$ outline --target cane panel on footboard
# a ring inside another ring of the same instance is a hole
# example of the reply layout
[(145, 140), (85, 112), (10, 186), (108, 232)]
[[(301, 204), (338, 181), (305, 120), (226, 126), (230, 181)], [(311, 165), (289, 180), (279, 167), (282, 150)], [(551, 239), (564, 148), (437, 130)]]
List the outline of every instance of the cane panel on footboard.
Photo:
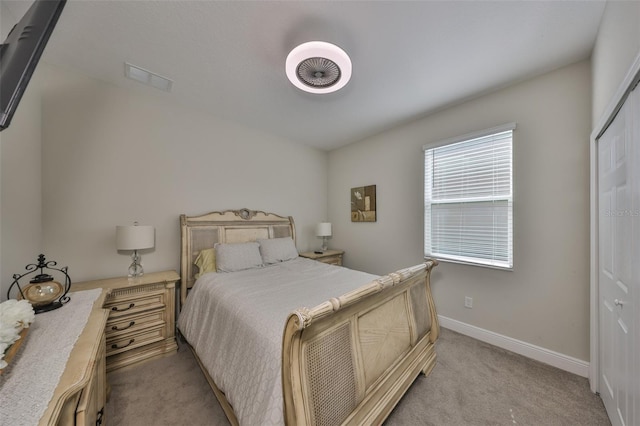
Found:
[(286, 423), (292, 425), (379, 424), (386, 418), (420, 372), (428, 374), (435, 365), (435, 344), (439, 330), (429, 284), (430, 271), (438, 262), (430, 260), (424, 264), (401, 270), (383, 277), (353, 292), (330, 300), (310, 310), (298, 310), (291, 314), (287, 323), (283, 344), (283, 380)]

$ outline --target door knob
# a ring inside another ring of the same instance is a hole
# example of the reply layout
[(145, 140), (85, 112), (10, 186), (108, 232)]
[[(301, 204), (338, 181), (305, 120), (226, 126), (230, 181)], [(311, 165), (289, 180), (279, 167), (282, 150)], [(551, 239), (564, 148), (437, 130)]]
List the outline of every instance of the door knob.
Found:
[(622, 307), (625, 303), (624, 301), (617, 299), (615, 299), (614, 302), (615, 305), (618, 306)]

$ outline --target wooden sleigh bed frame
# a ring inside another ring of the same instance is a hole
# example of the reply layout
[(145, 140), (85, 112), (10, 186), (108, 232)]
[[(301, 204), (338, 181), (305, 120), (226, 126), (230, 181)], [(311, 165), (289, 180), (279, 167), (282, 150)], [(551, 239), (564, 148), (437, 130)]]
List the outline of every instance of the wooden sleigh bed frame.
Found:
[[(430, 286), (430, 273), (437, 261), (427, 259), (424, 263), (383, 276), (353, 291), (332, 299), (312, 308), (300, 308), (290, 314), (283, 331), (282, 354), (282, 378), (285, 422), (289, 425), (381, 424), (421, 372), (428, 375), (435, 365), (436, 355), (434, 346), (439, 332), (439, 326)], [(244, 209), (213, 212), (199, 216), (181, 215), (181, 307), (185, 302), (188, 290), (195, 284), (194, 274), (198, 272), (194, 262), (200, 250), (213, 247), (215, 243), (247, 242), (263, 238), (296, 237), (293, 218), (257, 211)], [(233, 408), (213, 381), (195, 352), (196, 358), (231, 424), (238, 424)]]

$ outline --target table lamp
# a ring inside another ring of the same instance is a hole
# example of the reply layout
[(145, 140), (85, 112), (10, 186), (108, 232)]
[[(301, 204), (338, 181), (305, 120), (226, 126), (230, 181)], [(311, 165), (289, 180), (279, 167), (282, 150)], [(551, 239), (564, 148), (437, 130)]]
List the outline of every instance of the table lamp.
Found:
[(153, 226), (139, 226), (136, 221), (133, 226), (116, 226), (116, 242), (117, 250), (133, 250), (132, 258), (132, 262), (128, 270), (128, 277), (138, 277), (143, 275), (144, 271), (140, 262), (141, 258), (138, 253), (138, 250), (153, 248), (155, 241), (155, 230)]
[(325, 223), (318, 223), (316, 227), (316, 236), (324, 238), (323, 239), (321, 250), (326, 252), (327, 248), (327, 238), (331, 236), (332, 234), (332, 228), (331, 223), (323, 222)]

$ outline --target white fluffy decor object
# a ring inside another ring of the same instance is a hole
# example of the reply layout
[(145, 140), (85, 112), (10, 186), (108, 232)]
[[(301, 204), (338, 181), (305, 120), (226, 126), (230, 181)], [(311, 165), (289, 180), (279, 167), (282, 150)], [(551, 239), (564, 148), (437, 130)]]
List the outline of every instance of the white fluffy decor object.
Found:
[(35, 314), (32, 306), (27, 300), (20, 300), (10, 299), (0, 304), (0, 370), (8, 365), (4, 360), (5, 351), (20, 338), (20, 333), (24, 328), (28, 328), (31, 323), (35, 320)]

